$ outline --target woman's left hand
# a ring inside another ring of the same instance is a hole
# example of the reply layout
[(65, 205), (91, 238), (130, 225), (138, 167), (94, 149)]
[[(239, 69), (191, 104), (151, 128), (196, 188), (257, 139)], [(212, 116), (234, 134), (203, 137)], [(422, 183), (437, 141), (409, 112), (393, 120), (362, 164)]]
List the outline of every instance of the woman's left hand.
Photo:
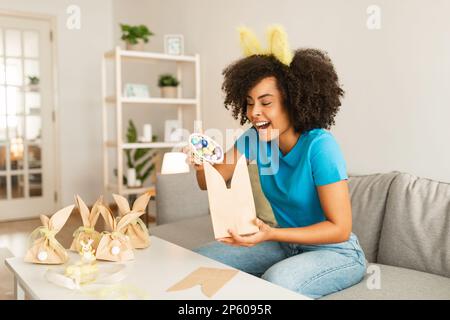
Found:
[(235, 230), (229, 229), (228, 231), (231, 235), (231, 237), (223, 238), (217, 240), (220, 242), (234, 246), (242, 246), (251, 247), (261, 242), (270, 240), (270, 236), (272, 228), (259, 219), (256, 219), (255, 222), (259, 229), (259, 231), (253, 234), (246, 236), (242, 236), (237, 234)]

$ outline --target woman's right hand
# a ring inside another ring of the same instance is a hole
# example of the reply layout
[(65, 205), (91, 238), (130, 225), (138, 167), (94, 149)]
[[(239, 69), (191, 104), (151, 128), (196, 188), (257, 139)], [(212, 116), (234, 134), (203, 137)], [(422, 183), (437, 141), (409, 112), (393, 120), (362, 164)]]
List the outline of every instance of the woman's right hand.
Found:
[(188, 145), (181, 150), (187, 155), (186, 161), (189, 165), (193, 166), (196, 171), (203, 171), (204, 169), (204, 167), (202, 161), (196, 158), (192, 152), (191, 148)]

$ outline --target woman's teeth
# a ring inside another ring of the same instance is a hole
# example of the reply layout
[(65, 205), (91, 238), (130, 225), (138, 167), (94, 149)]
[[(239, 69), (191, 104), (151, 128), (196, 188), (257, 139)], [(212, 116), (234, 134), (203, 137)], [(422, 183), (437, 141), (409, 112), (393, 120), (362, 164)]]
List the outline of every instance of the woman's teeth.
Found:
[(259, 129), (266, 129), (270, 124), (270, 122), (268, 121), (261, 121), (263, 122), (259, 122), (255, 123), (256, 128)]

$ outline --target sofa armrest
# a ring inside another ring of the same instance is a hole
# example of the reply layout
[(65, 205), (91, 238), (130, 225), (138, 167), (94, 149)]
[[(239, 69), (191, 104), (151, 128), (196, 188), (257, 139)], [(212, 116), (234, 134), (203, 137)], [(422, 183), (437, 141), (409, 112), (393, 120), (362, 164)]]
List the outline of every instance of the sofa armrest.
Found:
[(156, 184), (156, 207), (157, 211), (156, 216), (156, 221), (158, 225), (209, 214), (209, 206), (207, 192), (200, 189), (197, 182), (195, 170), (188, 173), (157, 175)]

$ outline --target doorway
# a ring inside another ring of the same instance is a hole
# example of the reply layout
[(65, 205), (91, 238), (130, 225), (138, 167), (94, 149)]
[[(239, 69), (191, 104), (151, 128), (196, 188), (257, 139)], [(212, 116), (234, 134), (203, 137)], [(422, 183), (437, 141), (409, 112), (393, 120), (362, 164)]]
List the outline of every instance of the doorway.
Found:
[(51, 214), (55, 210), (57, 202), (57, 185), (56, 180), (59, 175), (56, 159), (56, 145), (54, 90), (52, 22), (48, 19), (30, 16), (17, 16), (0, 13), (0, 221), (21, 219), (35, 217), (41, 214)]

